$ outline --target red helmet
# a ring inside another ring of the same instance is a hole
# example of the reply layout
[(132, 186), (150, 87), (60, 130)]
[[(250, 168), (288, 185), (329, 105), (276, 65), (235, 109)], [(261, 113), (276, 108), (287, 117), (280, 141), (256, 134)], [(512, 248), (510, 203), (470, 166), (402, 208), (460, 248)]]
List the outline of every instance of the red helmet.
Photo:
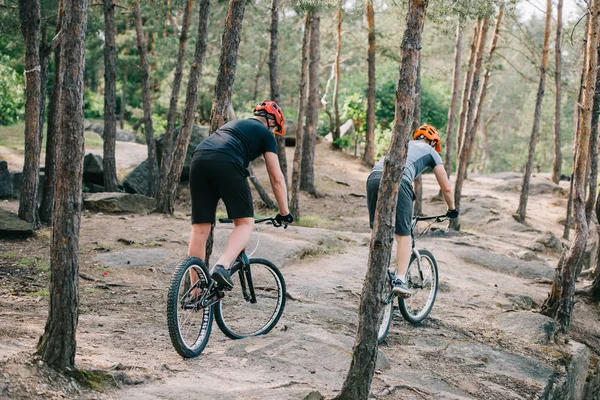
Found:
[(413, 134), (413, 140), (423, 139), (423, 138), (427, 139), (432, 142), (435, 142), (435, 150), (439, 153), (441, 150), (441, 139), (438, 133), (434, 127), (428, 124), (424, 124), (415, 130)]
[(274, 132), (279, 135), (284, 135), (284, 116), (280, 107), (276, 102), (268, 100), (264, 100), (254, 108), (254, 116), (261, 116), (275, 121), (277, 128)]

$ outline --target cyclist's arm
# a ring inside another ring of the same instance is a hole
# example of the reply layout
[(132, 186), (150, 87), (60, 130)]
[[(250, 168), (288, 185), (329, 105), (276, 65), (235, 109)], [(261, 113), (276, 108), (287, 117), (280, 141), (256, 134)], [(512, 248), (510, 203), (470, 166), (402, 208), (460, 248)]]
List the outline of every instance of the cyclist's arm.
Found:
[(270, 152), (265, 152), (264, 157), (266, 162), (266, 166), (269, 177), (274, 194), (279, 207), (279, 213), (282, 215), (288, 215), (289, 211), (287, 197), (287, 191), (285, 183), (285, 179), (280, 167), (277, 154)]
[(449, 210), (454, 210), (455, 208), (454, 197), (452, 188), (445, 169), (443, 164), (440, 164), (433, 168), (434, 174), (440, 187), (445, 201)]

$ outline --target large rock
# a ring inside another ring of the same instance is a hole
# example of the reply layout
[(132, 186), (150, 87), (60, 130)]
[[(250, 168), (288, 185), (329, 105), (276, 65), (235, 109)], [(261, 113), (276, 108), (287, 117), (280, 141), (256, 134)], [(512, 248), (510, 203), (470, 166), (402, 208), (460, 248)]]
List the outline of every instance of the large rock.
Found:
[(108, 192), (102, 193), (84, 194), (83, 198), (85, 208), (89, 210), (112, 213), (129, 213), (146, 214), (155, 208), (156, 200), (149, 197), (137, 194), (118, 193)]
[(102, 135), (104, 130), (104, 126), (100, 124), (86, 120), (84, 122), (84, 130), (87, 131), (92, 131), (100, 135)]
[(297, 123), (293, 121), (285, 121), (285, 145), (291, 147), (295, 146), (296, 142), (296, 137)]
[(518, 276), (529, 279), (543, 278), (552, 279), (554, 276), (554, 268), (544, 262), (538, 261), (526, 261), (516, 258), (512, 258), (501, 254), (493, 253), (489, 251), (471, 247), (465, 248), (457, 248), (456, 253), (460, 258), (470, 263), (494, 270), (500, 272)]
[(116, 129), (116, 139), (117, 141), (130, 142), (135, 142), (136, 140), (136, 136), (134, 132)]
[[(148, 194), (148, 161), (146, 160), (129, 173), (123, 182), (123, 187), (127, 193), (138, 194)], [(209, 127), (205, 126), (195, 125), (191, 136), (180, 180), (185, 181), (189, 180), (189, 168), (192, 155), (197, 145), (209, 135)], [(157, 141), (157, 154), (158, 164), (160, 165), (161, 158), (164, 145), (164, 132)], [(178, 127), (174, 132), (173, 146), (180, 131)]]
[(495, 328), (499, 329), (508, 334), (528, 343), (535, 344), (548, 344), (556, 329), (556, 325), (554, 319), (541, 314), (528, 311), (515, 311), (500, 315), (493, 323)]
[[(17, 200), (20, 196), (20, 192), (22, 184), (23, 173), (19, 171), (19, 172), (10, 172), (13, 187), (13, 191), (12, 198)], [(39, 172), (38, 193), (38, 200), (40, 200), (42, 195), (43, 190), (42, 190), (45, 180), (45, 176), (44, 172)]]
[(104, 186), (103, 165), (103, 161), (101, 156), (95, 154), (89, 153), (84, 157), (83, 174), (83, 182), (88, 183)]
[(13, 182), (10, 174), (8, 170), (8, 165), (6, 161), (0, 161), (0, 198), (7, 198), (13, 196)]
[(0, 208), (0, 237), (4, 238), (27, 237), (33, 235), (33, 230), (31, 224), (27, 222), (22, 220), (15, 214), (11, 212), (4, 210)]

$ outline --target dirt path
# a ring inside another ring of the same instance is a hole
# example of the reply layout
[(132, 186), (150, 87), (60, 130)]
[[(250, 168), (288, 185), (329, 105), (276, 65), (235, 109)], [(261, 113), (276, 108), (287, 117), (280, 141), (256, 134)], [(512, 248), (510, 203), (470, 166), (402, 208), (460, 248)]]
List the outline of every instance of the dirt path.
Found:
[[(287, 231), (264, 227), (256, 256), (268, 257), (281, 267), (291, 296), (278, 326), (264, 337), (233, 341), (225, 337), (215, 325), (207, 349), (195, 360), (182, 360), (173, 349), (168, 336), (165, 317), (166, 290), (175, 261), (186, 252), (189, 226), (185, 202), (178, 210), (177, 217), (124, 215), (120, 216), (85, 213), (81, 229), (81, 272), (97, 281), (81, 279), (77, 363), (79, 368), (111, 370), (120, 375), (118, 389), (110, 387), (101, 393), (88, 391), (76, 383), (53, 378), (38, 367), (27, 363), (45, 323), (47, 308), (48, 244), (51, 233), (47, 228), (28, 241), (0, 241), (0, 320), (9, 322), (0, 325), (0, 375), (7, 383), (7, 393), (13, 398), (60, 398), (182, 399), (186, 397), (224, 399), (301, 399), (314, 389), (329, 397), (339, 391), (349, 365), (357, 321), (358, 304), (368, 256), (368, 234), (365, 200), (349, 193), (362, 194), (368, 170), (350, 158), (319, 148), (317, 187), (329, 195), (320, 201), (304, 197), (305, 211), (322, 229), (292, 226)], [(550, 186), (530, 198), (530, 218), (527, 226), (515, 223), (510, 216), (517, 206), (518, 192), (510, 189), (511, 175), (471, 176), (465, 186), (462, 210), (464, 235), (448, 235), (438, 231), (418, 242), (419, 247), (430, 249), (439, 261), (440, 291), (430, 318), (421, 326), (413, 327), (396, 314), (387, 343), (381, 346), (372, 391), (379, 399), (528, 399), (542, 392), (561, 355), (561, 347), (540, 343), (535, 330), (518, 325), (525, 320), (538, 320), (532, 311), (544, 301), (550, 286), (536, 283), (534, 278), (552, 271), (560, 252), (551, 248), (528, 250), (535, 238), (547, 231), (560, 236), (564, 197)], [(572, 328), (574, 338), (588, 338), (588, 345), (600, 349), (594, 335), (600, 334), (596, 307), (583, 301), (577, 303)], [(431, 199), (438, 189), (431, 174), (424, 177), (426, 215), (445, 211), (444, 205)], [(230, 227), (218, 226), (216, 254), (221, 250)], [(542, 188), (547, 179), (537, 176), (532, 186)], [(531, 252), (536, 259), (525, 262), (523, 252)], [(16, 203), (8, 202), (1, 207), (14, 210)], [(257, 243), (253, 237), (249, 250)]]

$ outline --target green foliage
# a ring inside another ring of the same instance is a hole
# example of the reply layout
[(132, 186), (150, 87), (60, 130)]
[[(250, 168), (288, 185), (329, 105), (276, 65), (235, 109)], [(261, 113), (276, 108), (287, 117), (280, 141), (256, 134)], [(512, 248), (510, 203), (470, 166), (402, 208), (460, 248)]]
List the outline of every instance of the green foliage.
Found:
[(89, 119), (92, 118), (99, 119), (103, 118), (104, 114), (104, 98), (102, 94), (93, 91), (86, 88), (84, 96), (84, 117)]
[(365, 133), (366, 113), (366, 99), (361, 94), (355, 93), (346, 98), (345, 102), (342, 108), (342, 115), (344, 120), (351, 119), (353, 120), (355, 130), (360, 133)]
[(17, 74), (16, 70), (7, 65), (7, 57), (3, 55), (0, 59), (0, 125), (9, 125), (18, 121), (23, 117), (25, 100), (24, 95), (24, 84), (22, 75)]

